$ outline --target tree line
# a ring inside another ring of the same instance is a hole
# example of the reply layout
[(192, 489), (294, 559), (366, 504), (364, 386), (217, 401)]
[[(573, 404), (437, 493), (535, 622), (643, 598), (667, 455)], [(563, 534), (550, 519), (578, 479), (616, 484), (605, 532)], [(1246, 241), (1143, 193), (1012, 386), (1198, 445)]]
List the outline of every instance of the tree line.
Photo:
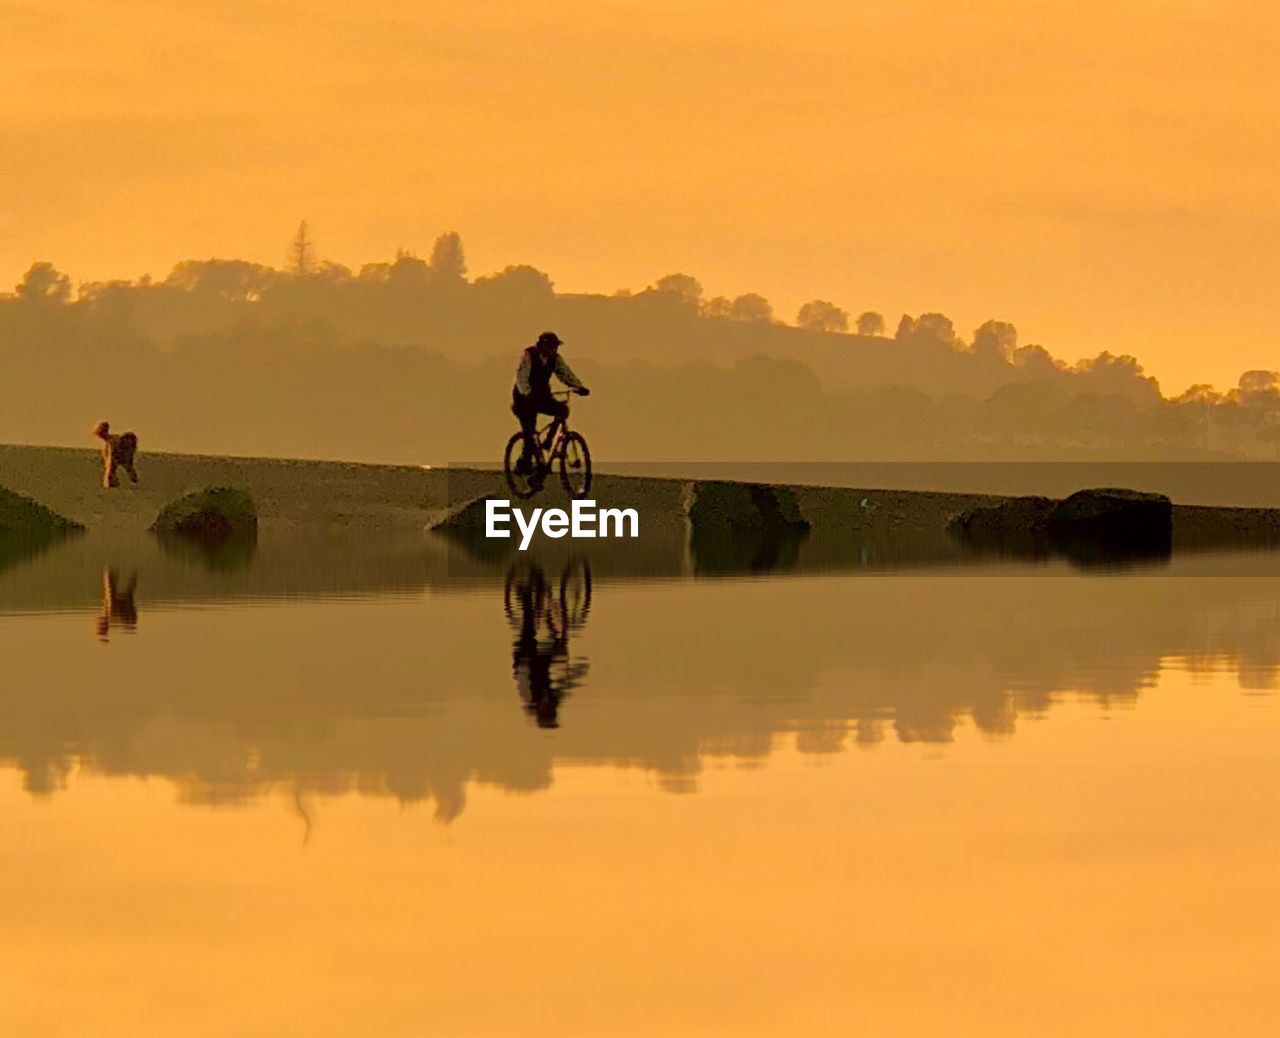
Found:
[[(430, 443), (459, 457), (485, 458), (509, 420), (502, 397), (519, 348), (548, 326), (567, 339), (566, 355), (605, 389), (590, 418), (593, 433), (616, 454), (639, 459), (719, 458), (992, 457), (1280, 457), (1280, 373), (1250, 370), (1227, 392), (1203, 384), (1168, 399), (1134, 356), (1109, 352), (1069, 365), (1038, 344), (1022, 345), (1013, 324), (992, 319), (965, 336), (940, 312), (901, 316), (890, 336), (883, 315), (870, 310), (854, 316), (828, 301), (812, 300), (786, 325), (761, 294), (707, 297), (696, 277), (669, 273), (642, 290), (603, 295), (558, 292), (550, 275), (524, 264), (472, 278), (458, 234), (440, 234), (424, 259), (408, 250), (354, 269), (321, 258), (305, 223), (292, 239), (281, 267), (229, 259), (183, 260), (166, 277), (74, 283), (50, 262), (35, 262), (0, 303), (0, 352), (4, 372), (0, 438), (20, 442), (71, 442), (85, 422), (124, 408), (187, 449), (223, 451), (232, 424), (238, 451), (401, 459)], [(323, 431), (336, 413), (350, 426), (339, 444)]]

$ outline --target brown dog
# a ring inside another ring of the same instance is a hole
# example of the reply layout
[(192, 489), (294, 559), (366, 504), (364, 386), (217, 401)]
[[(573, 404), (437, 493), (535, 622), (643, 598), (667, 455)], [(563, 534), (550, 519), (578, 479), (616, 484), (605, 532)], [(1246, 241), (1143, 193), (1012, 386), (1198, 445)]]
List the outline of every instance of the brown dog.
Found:
[(104, 466), (103, 485), (105, 489), (118, 486), (117, 469), (124, 468), (133, 483), (138, 483), (138, 478), (134, 465), (138, 442), (135, 433), (128, 432), (118, 435), (111, 434), (109, 423), (101, 420), (94, 428), (93, 434), (102, 441), (102, 454)]

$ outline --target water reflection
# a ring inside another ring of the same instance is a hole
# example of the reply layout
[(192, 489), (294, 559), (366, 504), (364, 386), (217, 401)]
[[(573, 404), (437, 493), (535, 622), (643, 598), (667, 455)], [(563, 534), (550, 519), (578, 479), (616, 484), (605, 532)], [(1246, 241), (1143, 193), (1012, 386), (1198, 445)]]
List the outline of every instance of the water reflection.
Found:
[[(280, 790), (309, 821), (327, 796), (352, 791), (433, 805), (441, 819), (457, 818), (475, 781), (518, 792), (545, 789), (561, 768), (585, 761), (645, 770), (666, 790), (696, 790), (701, 771), (716, 759), (763, 762), (785, 738), (812, 756), (872, 747), (883, 740), (944, 745), (965, 725), (994, 737), (1011, 738), (1028, 718), (1047, 718), (1064, 698), (1084, 698), (1102, 714), (1133, 703), (1170, 664), (1194, 671), (1233, 671), (1241, 689), (1271, 692), (1280, 666), (1280, 566), (1267, 554), (1204, 562), (1214, 579), (1197, 579), (1197, 564), (1101, 576), (1041, 567), (841, 574), (746, 580), (626, 581), (618, 558), (543, 560), (493, 567), (443, 556), (422, 539), (345, 547), (309, 542), (266, 544), (247, 569), (218, 573), (165, 554), (153, 544), (109, 545), (85, 537), (0, 575), (0, 652), (7, 664), (0, 692), (0, 764), (15, 768), (32, 794), (52, 794), (70, 771), (169, 778), (189, 803), (237, 803)], [(91, 621), (102, 638), (137, 625), (137, 588), (146, 588), (147, 640), (135, 643), (128, 669), (107, 668), (84, 627)], [(71, 614), (40, 619), (5, 615), (12, 600)], [(296, 601), (296, 591), (332, 593), (363, 588), (363, 597)], [(173, 603), (222, 604), (196, 613)]]
[(755, 531), (731, 533), (693, 529), (689, 539), (690, 556), (694, 572), (699, 575), (761, 574), (795, 569), (800, 561), (801, 550), (809, 536), (809, 530), (787, 529), (768, 532)]
[(193, 562), (213, 573), (230, 572), (247, 568), (253, 562), (259, 540), (256, 531), (246, 533), (230, 534), (213, 537), (194, 537), (189, 535), (163, 534), (156, 535), (156, 541), (163, 551), (176, 559)]
[(526, 711), (541, 729), (559, 728), (559, 709), (562, 701), (586, 676), (590, 664), (584, 659), (573, 660), (569, 646), (569, 634), (584, 626), (590, 608), (592, 589), (590, 568), (584, 560), (576, 559), (566, 565), (555, 584), (548, 579), (542, 567), (536, 564), (516, 564), (508, 571), (504, 591), (504, 607), (508, 621), (516, 631), (512, 654), (512, 667), (517, 689)]
[(95, 623), (95, 629), (98, 640), (103, 643), (108, 643), (110, 631), (113, 626), (132, 634), (136, 629), (138, 617), (135, 596), (138, 578), (135, 571), (122, 582), (114, 568), (107, 567), (103, 569), (102, 584), (102, 606)]

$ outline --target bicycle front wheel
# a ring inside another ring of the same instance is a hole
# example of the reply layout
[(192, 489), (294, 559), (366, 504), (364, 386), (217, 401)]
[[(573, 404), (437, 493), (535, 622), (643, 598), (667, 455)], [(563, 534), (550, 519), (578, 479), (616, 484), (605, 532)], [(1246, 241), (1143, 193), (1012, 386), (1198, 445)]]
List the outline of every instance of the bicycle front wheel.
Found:
[(507, 485), (511, 492), (516, 498), (525, 499), (532, 497), (541, 487), (541, 481), (538, 477), (540, 465), (538, 457), (526, 456), (526, 444), (523, 434), (518, 432), (509, 439), (504, 454), (504, 473)]
[(560, 454), (560, 479), (567, 493), (573, 498), (585, 498), (590, 490), (592, 478), (591, 458), (585, 439), (577, 432), (570, 432), (565, 435), (563, 449)]

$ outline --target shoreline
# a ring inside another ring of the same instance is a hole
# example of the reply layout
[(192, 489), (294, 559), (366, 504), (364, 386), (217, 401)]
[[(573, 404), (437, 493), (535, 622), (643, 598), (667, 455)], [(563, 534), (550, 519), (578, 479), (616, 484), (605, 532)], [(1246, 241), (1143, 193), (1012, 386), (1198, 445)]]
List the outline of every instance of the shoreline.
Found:
[[(425, 530), (447, 509), (485, 494), (507, 494), (499, 469), (450, 468), (340, 461), (154, 453), (139, 453), (140, 482), (105, 491), (100, 485), (100, 456), (94, 448), (0, 445), (0, 484), (94, 530), (108, 533), (147, 530), (162, 506), (187, 491), (212, 484), (244, 488), (254, 497), (265, 532), (314, 529)], [(772, 484), (791, 488), (814, 534), (937, 534), (956, 513), (971, 505), (996, 503), (1018, 493), (857, 485), (820, 485), (787, 481)], [(1280, 541), (1280, 508), (1194, 503), (1164, 489), (1174, 501), (1174, 548), (1269, 545)], [(603, 507), (637, 507), (648, 529), (673, 530), (685, 524), (682, 501), (691, 476), (600, 474), (594, 482), (592, 496)], [(913, 469), (883, 465), (869, 468), (902, 481), (912, 476), (957, 480), (970, 474), (978, 485), (1006, 478), (1008, 470), (974, 466), (947, 470), (925, 463)], [(562, 506), (566, 498), (556, 485), (535, 500), (533, 505)], [(1270, 476), (1270, 466), (1245, 471), (1247, 477)], [(1054, 478), (1071, 478), (1071, 470), (1046, 470)], [(1159, 481), (1161, 470), (1152, 466), (1148, 481)], [(758, 468), (764, 472), (779, 466), (763, 462)], [(1223, 490), (1215, 485), (1210, 496), (1221, 498)], [(691, 462), (689, 469), (708, 468)]]

